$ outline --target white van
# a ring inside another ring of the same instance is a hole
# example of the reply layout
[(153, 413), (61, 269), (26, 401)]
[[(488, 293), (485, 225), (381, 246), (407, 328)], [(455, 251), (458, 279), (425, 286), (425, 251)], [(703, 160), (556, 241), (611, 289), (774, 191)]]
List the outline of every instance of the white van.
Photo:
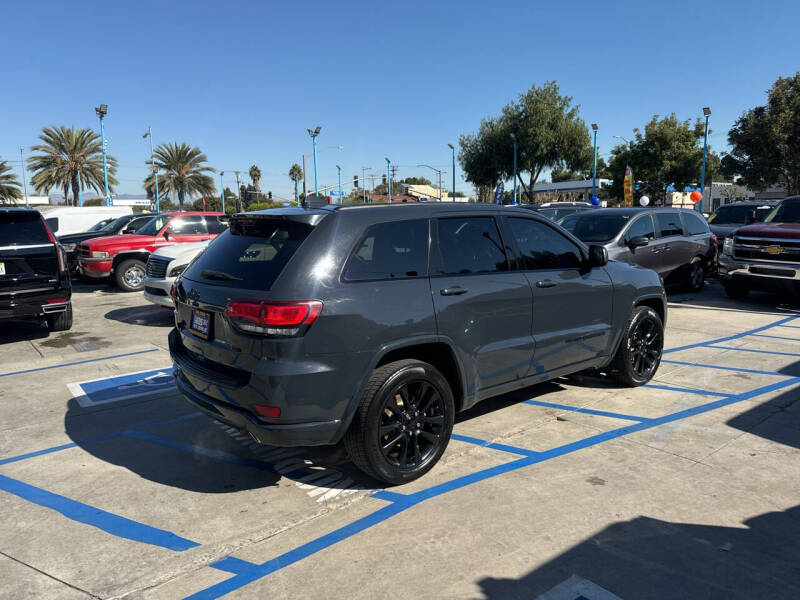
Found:
[(105, 220), (112, 220), (132, 213), (132, 208), (128, 206), (114, 207), (95, 206), (91, 207), (57, 207), (41, 211), (47, 225), (52, 233), (57, 236), (87, 231), (99, 222)]

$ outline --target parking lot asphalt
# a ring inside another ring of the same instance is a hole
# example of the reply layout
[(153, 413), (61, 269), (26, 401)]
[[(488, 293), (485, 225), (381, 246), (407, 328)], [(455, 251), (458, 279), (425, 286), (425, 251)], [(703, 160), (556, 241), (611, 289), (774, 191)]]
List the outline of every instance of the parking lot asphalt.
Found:
[(284, 449), (264, 447), (196, 412), (175, 393), (166, 338), (171, 325), (171, 312), (105, 286), (75, 285), (73, 330), (51, 335), (37, 324), (2, 324), (0, 343), (0, 598), (284, 598), (370, 598), (400, 595), (416, 598), (529, 598), (602, 600), (612, 598), (790, 598), (800, 596), (800, 317), (796, 306), (766, 294), (741, 302), (729, 300), (714, 281), (698, 294), (671, 293), (664, 359), (652, 384), (637, 389), (621, 388), (595, 373), (581, 374), (483, 402), (457, 418), (453, 439), (442, 461), (429, 474), (410, 484), (385, 489), (349, 465), (342, 447)]

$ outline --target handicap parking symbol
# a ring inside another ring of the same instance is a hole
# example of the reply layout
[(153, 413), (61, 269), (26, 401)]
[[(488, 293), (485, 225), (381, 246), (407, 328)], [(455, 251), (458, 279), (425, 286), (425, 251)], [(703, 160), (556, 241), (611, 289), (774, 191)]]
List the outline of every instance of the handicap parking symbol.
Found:
[(87, 407), (161, 393), (175, 391), (175, 384), (172, 372), (172, 366), (161, 369), (151, 370), (66, 384), (68, 388), (81, 407)]

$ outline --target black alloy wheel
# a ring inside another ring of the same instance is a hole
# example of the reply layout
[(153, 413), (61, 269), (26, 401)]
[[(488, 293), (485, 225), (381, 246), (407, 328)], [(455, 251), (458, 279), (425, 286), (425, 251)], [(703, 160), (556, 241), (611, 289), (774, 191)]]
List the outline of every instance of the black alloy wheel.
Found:
[(639, 386), (645, 384), (655, 375), (661, 360), (664, 341), (664, 332), (662, 320), (652, 307), (644, 306), (639, 306), (634, 308), (625, 331), (609, 368), (609, 375), (618, 382), (628, 386)]

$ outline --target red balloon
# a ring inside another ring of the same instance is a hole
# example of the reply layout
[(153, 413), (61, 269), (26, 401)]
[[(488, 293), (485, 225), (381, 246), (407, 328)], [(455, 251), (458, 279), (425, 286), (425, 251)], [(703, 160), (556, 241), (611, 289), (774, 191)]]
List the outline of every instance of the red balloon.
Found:
[(696, 190), (691, 192), (690, 196), (690, 200), (695, 203), (699, 202), (702, 198), (702, 194), (698, 191), (697, 192)]

